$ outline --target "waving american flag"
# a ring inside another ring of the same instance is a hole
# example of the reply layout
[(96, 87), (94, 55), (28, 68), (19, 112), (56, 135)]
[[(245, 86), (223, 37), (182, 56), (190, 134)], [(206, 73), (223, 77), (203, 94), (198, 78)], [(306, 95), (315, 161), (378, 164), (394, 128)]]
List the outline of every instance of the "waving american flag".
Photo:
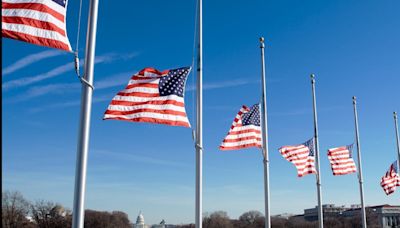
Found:
[(351, 145), (334, 148), (328, 150), (328, 158), (330, 162), (333, 173), (333, 175), (343, 175), (356, 172), (356, 166), (352, 157), (352, 153), (353, 145), (352, 143)]
[(56, 48), (64, 50), (71, 51), (71, 47), (66, 32), (66, 14), (67, 0), (2, 0), (2, 36), (38, 45)]
[(261, 136), (260, 117), (259, 104), (255, 104), (250, 108), (243, 106), (237, 114), (227, 135), (220, 146), (220, 150), (233, 150), (246, 148), (251, 147), (261, 147)]
[(397, 165), (397, 161), (393, 162), (395, 163), (392, 163), (389, 169), (386, 173), (381, 179), (381, 186), (386, 194), (388, 195), (392, 193), (396, 190), (396, 188), (400, 186), (400, 178)]
[(316, 168), (315, 170), (314, 138), (313, 138), (300, 145), (288, 146), (284, 146), (279, 149), (279, 151), (284, 158), (288, 161), (294, 164), (297, 170), (298, 176), (299, 177), (301, 177), (308, 174), (317, 173)]
[(189, 67), (184, 67), (179, 69), (167, 70), (161, 72), (153, 68), (145, 68), (138, 73), (132, 76), (126, 88), (118, 93), (112, 100), (105, 113), (104, 119), (122, 120), (136, 122), (145, 122), (163, 124), (175, 126), (191, 127), (186, 114), (184, 102), (184, 92), (186, 80), (191, 68)]

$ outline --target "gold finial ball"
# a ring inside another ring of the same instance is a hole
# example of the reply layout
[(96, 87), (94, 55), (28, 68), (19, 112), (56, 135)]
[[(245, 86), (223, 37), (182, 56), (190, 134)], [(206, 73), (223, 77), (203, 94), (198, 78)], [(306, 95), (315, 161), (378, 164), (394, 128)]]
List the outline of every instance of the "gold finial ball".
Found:
[(264, 43), (264, 37), (260, 37), (259, 41), (260, 39), (260, 42)]

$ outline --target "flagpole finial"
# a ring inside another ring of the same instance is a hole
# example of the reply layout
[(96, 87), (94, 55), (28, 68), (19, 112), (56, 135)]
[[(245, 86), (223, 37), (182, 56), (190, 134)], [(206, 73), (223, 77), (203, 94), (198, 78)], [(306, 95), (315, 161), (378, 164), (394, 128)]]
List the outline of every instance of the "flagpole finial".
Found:
[(352, 97), (353, 103), (357, 103), (356, 102), (357, 97), (355, 96)]
[(260, 37), (259, 39), (260, 43), (260, 48), (264, 48), (265, 46), (264, 42), (264, 40), (265, 42), (264, 37)]
[(397, 119), (397, 112), (395, 110), (393, 113), (395, 119)]
[(315, 83), (315, 74), (311, 74), (310, 76), (312, 83)]

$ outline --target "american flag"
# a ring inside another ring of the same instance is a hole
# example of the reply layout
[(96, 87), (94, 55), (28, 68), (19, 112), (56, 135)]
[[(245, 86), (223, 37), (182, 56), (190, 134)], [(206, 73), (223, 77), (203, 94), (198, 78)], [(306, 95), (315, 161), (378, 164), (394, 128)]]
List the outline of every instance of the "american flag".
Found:
[(184, 102), (184, 90), (187, 77), (191, 70), (190, 66), (177, 69), (167, 70), (161, 72), (153, 68), (146, 68), (132, 76), (126, 88), (118, 93), (112, 100), (105, 113), (104, 119), (109, 119), (122, 120), (136, 122), (145, 122), (178, 126), (191, 127), (186, 114)]
[(395, 161), (390, 167), (388, 171), (386, 173), (381, 179), (381, 185), (386, 194), (388, 195), (394, 192), (395, 191), (397, 186), (399, 186), (400, 188), (400, 178), (397, 165), (397, 161)]
[(236, 116), (228, 133), (219, 148), (221, 150), (233, 150), (246, 148), (251, 147), (261, 147), (261, 136), (260, 117), (259, 104), (255, 104), (250, 108), (244, 105), (242, 107)]
[(356, 166), (352, 157), (352, 153), (353, 145), (352, 143), (351, 145), (334, 148), (328, 150), (328, 158), (330, 162), (333, 173), (333, 175), (343, 175), (356, 172)]
[(315, 168), (314, 145), (314, 138), (313, 138), (300, 145), (290, 146), (284, 146), (279, 149), (279, 151), (286, 160), (292, 163), (296, 166), (298, 177), (301, 177), (308, 174), (317, 173), (316, 169)]
[(2, 0), (2, 36), (38, 45), (56, 48), (64, 50), (71, 51), (71, 47), (66, 32), (66, 12), (67, 0)]

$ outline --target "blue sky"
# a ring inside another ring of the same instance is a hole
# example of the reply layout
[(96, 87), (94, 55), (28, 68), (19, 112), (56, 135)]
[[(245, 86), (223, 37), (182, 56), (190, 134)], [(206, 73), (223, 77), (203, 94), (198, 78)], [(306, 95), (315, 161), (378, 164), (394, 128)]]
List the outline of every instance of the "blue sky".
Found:
[[(291, 0), (257, 1), (204, 1), (204, 175), (204, 213), (223, 209), (234, 219), (247, 210), (255, 209), (263, 212), (263, 172), (261, 151), (254, 149), (220, 152), (217, 147), (226, 134), (235, 115), (242, 104), (251, 105), (259, 101), (260, 92), (260, 53), (258, 39), (262, 34), (266, 39), (267, 94), (268, 107), (270, 159), (271, 213), (301, 213), (304, 208), (314, 207), (316, 203), (315, 175), (297, 178), (294, 166), (283, 159), (277, 150), (280, 146), (301, 143), (313, 136), (310, 73), (315, 73), (320, 137), (321, 165), (323, 203), (346, 204), (359, 204), (358, 182), (355, 174), (337, 177), (332, 176), (326, 153), (328, 148), (349, 144), (354, 141), (354, 128), (351, 96), (358, 96), (360, 132), (365, 184), (365, 200), (367, 205), (398, 204), (400, 191), (386, 197), (378, 181), (397, 157), (392, 111), (400, 111), (400, 66), (400, 26), (399, 1), (297, 1)], [(192, 65), (195, 0), (154, 1), (125, 1), (123, 6), (107, 1), (100, 1), (96, 52), (95, 85), (87, 179), (86, 208), (101, 210), (121, 210), (127, 212), (133, 221), (142, 210), (147, 223), (156, 223), (164, 219), (169, 223), (181, 223), (194, 222), (195, 153), (190, 128), (102, 120), (103, 114), (114, 94), (123, 88), (132, 74), (147, 66), (165, 69)], [(2, 92), (3, 189), (19, 190), (30, 200), (43, 199), (55, 201), (72, 208), (81, 85), (73, 72), (73, 56), (63, 52), (3, 38)], [(75, 47), (78, 1), (69, 0), (67, 29), (71, 44)], [(195, 125), (194, 106), (194, 92), (195, 74), (191, 73), (187, 82), (186, 107), (191, 124)], [(80, 56), (84, 55), (87, 7), (85, 3), (83, 18)]]

